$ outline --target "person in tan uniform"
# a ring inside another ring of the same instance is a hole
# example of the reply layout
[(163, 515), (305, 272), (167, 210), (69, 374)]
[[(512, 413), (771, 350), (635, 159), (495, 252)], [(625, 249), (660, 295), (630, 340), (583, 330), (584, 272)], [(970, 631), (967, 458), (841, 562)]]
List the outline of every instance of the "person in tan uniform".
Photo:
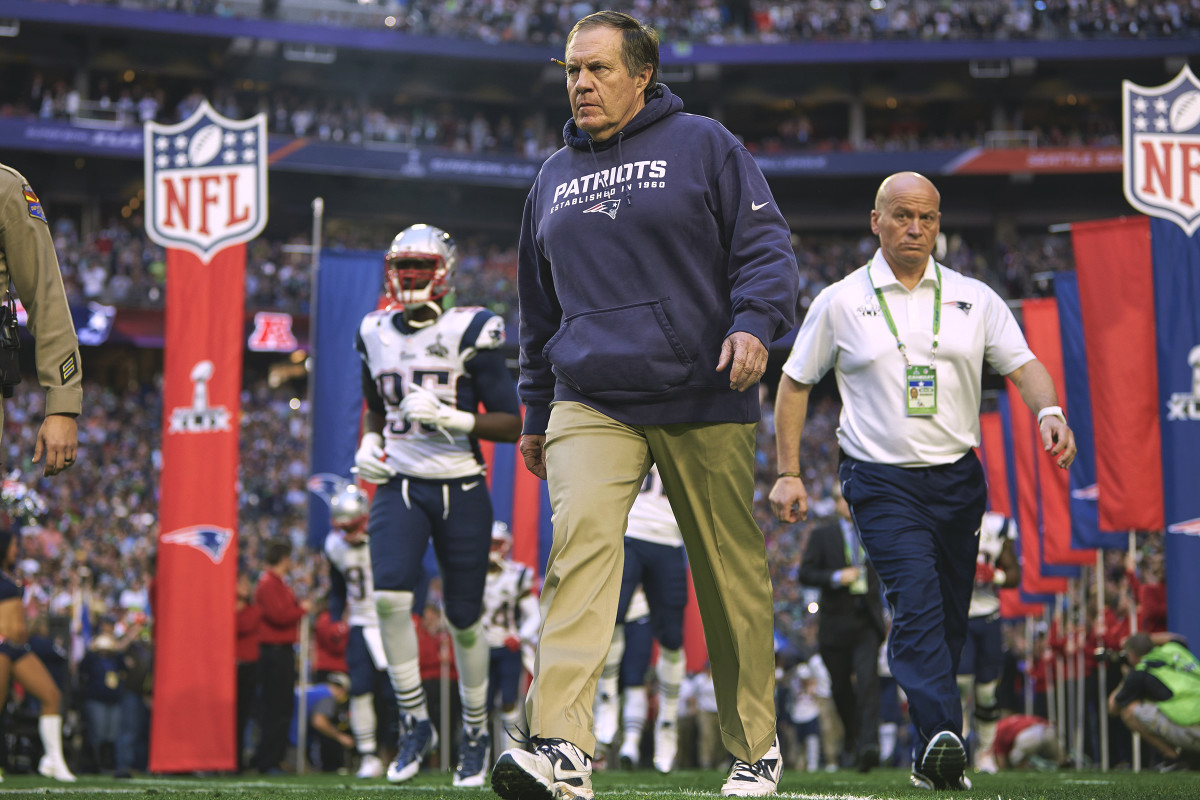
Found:
[[(46, 215), (37, 195), (22, 175), (10, 167), (0, 163), (0, 300), (8, 299), (13, 289), (27, 311), (27, 326), (35, 341), (35, 358), (38, 381), (46, 390), (45, 417), (37, 436), (33, 462), (43, 461), (43, 475), (52, 476), (74, 465), (77, 451), (77, 428), (75, 418), (81, 412), (82, 398), (80, 358), (77, 339)], [(0, 402), (0, 437), (3, 429), (3, 406)], [(11, 394), (11, 384), (5, 387), (5, 395)]]

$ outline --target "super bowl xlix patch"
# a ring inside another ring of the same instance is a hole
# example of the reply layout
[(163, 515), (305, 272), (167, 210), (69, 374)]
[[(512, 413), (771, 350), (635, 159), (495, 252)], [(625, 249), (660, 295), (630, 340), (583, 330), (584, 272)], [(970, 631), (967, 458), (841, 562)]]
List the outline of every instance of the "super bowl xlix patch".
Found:
[(40, 200), (29, 184), (23, 186), (24, 199), (27, 201), (30, 216), (49, 224)]

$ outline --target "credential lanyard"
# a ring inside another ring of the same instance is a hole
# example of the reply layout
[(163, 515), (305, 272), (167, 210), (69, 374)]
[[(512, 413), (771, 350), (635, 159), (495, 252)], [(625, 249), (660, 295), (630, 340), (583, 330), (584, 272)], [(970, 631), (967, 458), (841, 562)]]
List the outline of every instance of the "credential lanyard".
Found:
[[(895, 338), (899, 350), (907, 367), (911, 367), (911, 363), (907, 354), (906, 347), (900, 338), (883, 292), (874, 285), (870, 267), (868, 267), (868, 278), (874, 291), (890, 331)], [(930, 362), (930, 366), (934, 365), (938, 343), (938, 336), (940, 331), (941, 293), (942, 279), (939, 264), (934, 261), (937, 278), (935, 289), (935, 304), (933, 316), (933, 341)]]

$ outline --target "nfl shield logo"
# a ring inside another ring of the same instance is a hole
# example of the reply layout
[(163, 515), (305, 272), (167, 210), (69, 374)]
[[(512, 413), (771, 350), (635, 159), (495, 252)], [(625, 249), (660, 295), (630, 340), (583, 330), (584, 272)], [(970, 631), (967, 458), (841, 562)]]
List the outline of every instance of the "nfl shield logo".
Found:
[(222, 117), (205, 100), (187, 120), (170, 126), (146, 122), (144, 137), (146, 202), (147, 206), (146, 226), (149, 239), (164, 247), (190, 251), (207, 264), (215, 252), (231, 245), (250, 241), (264, 229), (267, 221), (267, 140), (266, 113), (260, 113), (248, 120), (236, 121)]
[(1186, 64), (1181, 72), (1169, 83), (1156, 87), (1145, 87), (1123, 80), (1124, 190), (1127, 200), (1141, 213), (1174, 221), (1190, 236), (1200, 224), (1200, 83)]

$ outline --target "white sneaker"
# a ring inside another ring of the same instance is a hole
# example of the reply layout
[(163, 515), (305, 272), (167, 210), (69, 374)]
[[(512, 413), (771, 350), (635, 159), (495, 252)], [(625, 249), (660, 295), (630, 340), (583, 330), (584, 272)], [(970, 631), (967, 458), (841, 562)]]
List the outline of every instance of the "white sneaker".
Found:
[(594, 800), (591, 782), (592, 759), (572, 743), (559, 739), (539, 739), (533, 753), (517, 748), (507, 750), (501, 755), (492, 771), (491, 784), (493, 791), (505, 800)]
[(603, 749), (612, 745), (618, 729), (619, 717), (619, 698), (614, 695), (597, 692), (594, 713), (593, 732), (597, 742), (597, 749)]
[(740, 759), (735, 759), (727, 779), (721, 790), (721, 796), (763, 796), (776, 794), (781, 775), (783, 764), (777, 736), (767, 753), (755, 763), (751, 764)]
[(53, 760), (49, 757), (44, 755), (39, 762), (38, 771), (42, 776), (63, 782), (76, 782), (76, 777), (61, 760)]
[(678, 741), (678, 734), (676, 726), (668, 722), (656, 725), (653, 763), (656, 770), (664, 774), (672, 771), (677, 753)]
[(362, 755), (360, 766), (355, 777), (362, 779), (370, 779), (382, 777), (384, 771), (384, 767), (382, 762), (377, 755), (371, 753)]

